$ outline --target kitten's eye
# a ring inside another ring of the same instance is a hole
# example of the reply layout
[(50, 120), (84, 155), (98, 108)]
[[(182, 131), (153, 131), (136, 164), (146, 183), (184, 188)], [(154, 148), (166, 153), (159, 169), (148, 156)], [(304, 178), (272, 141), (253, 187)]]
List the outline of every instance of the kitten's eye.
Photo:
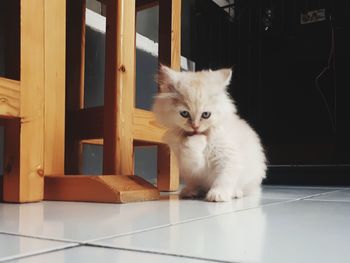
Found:
[(180, 111), (180, 115), (184, 118), (189, 118), (190, 116), (189, 112), (187, 111)]
[(201, 117), (204, 119), (208, 119), (211, 115), (211, 113), (209, 112), (203, 112)]

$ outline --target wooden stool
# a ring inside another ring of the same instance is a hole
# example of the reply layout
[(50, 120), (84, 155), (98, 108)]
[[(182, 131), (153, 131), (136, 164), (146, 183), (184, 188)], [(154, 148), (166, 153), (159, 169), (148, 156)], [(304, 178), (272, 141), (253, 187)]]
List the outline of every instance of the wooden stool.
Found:
[[(45, 200), (113, 202), (124, 202), (156, 199), (159, 195), (158, 190), (143, 180), (135, 176), (126, 176), (134, 174), (133, 161), (133, 146), (142, 145), (158, 145), (158, 189), (169, 191), (177, 189), (179, 177), (173, 154), (169, 150), (162, 142), (163, 128), (157, 125), (151, 112), (134, 108), (135, 92), (135, 24), (136, 10), (155, 5), (155, 1), (115, 0), (103, 0), (107, 7), (106, 54), (105, 79), (105, 94), (104, 107), (83, 109), (85, 34), (85, 0), (39, 0), (31, 1), (21, 0), (21, 73), (20, 82), (0, 78), (0, 88), (9, 100), (13, 98), (17, 110), (8, 114), (14, 108), (10, 105), (3, 110), (0, 106), (0, 115), (12, 117), (2, 121), (6, 131), (5, 167), (3, 195), (5, 201), (14, 202), (27, 202)], [(180, 0), (161, 0), (160, 4), (159, 43), (159, 61), (176, 69), (180, 68), (180, 22), (181, 4)], [(91, 143), (96, 142), (104, 144), (103, 174), (111, 176), (62, 176), (66, 174), (79, 174), (79, 167), (83, 142)], [(67, 119), (65, 127), (65, 112)]]

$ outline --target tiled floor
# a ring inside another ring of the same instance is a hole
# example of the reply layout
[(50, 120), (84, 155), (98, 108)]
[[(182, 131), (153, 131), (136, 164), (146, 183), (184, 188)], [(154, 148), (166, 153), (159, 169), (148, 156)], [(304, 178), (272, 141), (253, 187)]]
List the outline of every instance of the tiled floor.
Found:
[(350, 188), (322, 188), (275, 186), (265, 186), (261, 198), (252, 197), (225, 203), (210, 203), (198, 200), (179, 200), (177, 195), (163, 195), (160, 201), (119, 205), (113, 204), (103, 204), (64, 202), (45, 202), (20, 205), (0, 203), (0, 261), (23, 262), (183, 262), (343, 262), (349, 262), (350, 254)]

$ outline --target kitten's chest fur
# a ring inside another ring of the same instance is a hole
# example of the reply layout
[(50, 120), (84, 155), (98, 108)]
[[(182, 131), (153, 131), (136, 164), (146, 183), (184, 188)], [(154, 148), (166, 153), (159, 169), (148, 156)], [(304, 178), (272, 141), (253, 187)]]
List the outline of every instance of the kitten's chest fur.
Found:
[(181, 177), (188, 179), (196, 180), (197, 179), (210, 185), (213, 179), (213, 171), (223, 160), (221, 155), (220, 157), (220, 152), (228, 151), (226, 149), (232, 145), (226, 143), (224, 137), (224, 133), (220, 134), (216, 133), (211, 133), (204, 135), (182, 136), (176, 136), (176, 134), (172, 133), (168, 142), (177, 157), (180, 169)]

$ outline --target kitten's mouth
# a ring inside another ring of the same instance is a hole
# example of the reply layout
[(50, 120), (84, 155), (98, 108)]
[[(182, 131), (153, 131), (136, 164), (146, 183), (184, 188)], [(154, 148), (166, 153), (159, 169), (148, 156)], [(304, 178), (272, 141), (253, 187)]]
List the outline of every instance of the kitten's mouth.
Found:
[(207, 135), (207, 132), (205, 131), (201, 132), (196, 130), (197, 131), (187, 132), (189, 131), (184, 131), (184, 136), (189, 137), (189, 136), (200, 135)]

